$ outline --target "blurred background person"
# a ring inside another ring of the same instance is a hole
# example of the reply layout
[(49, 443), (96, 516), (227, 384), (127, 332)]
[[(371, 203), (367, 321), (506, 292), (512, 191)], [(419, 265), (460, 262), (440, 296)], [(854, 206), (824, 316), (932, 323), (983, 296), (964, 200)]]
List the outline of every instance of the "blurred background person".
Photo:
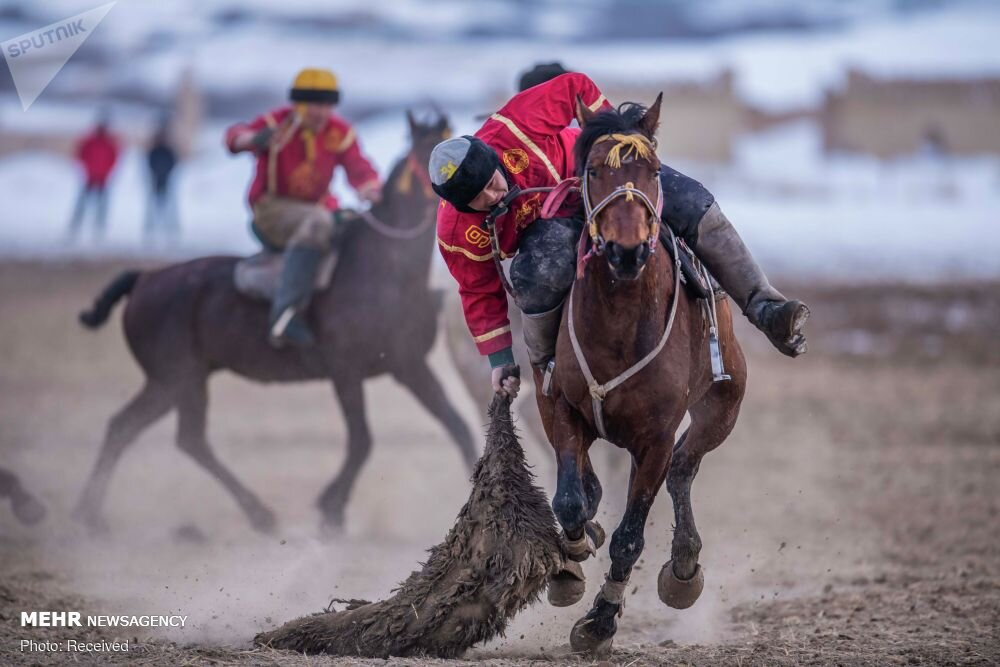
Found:
[(109, 119), (106, 114), (101, 116), (95, 128), (79, 141), (75, 156), (84, 169), (84, 182), (76, 203), (69, 229), (70, 240), (75, 240), (79, 234), (88, 203), (92, 202), (94, 210), (94, 229), (96, 238), (103, 238), (106, 229), (107, 209), (107, 182), (116, 164), (119, 152), (119, 142), (109, 129)]
[(169, 120), (163, 117), (147, 153), (147, 161), (150, 178), (150, 190), (144, 229), (145, 241), (150, 242), (159, 233), (176, 239), (180, 233), (177, 209), (171, 186), (171, 178), (178, 161), (177, 152), (171, 140)]

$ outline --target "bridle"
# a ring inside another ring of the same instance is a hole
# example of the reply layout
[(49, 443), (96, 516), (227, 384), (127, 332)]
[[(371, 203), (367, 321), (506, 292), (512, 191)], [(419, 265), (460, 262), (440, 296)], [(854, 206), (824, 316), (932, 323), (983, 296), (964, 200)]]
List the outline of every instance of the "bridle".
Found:
[[(601, 256), (606, 246), (606, 241), (600, 233), (598, 215), (617, 199), (623, 197), (630, 202), (637, 198), (646, 208), (650, 216), (648, 220), (649, 233), (645, 241), (651, 253), (655, 252), (659, 233), (660, 212), (662, 208), (663, 192), (659, 178), (656, 179), (656, 203), (643, 191), (635, 187), (631, 181), (618, 187), (594, 205), (591, 200), (589, 168), (585, 168), (580, 181), (588, 233), (593, 245), (590, 253)], [(638, 134), (626, 134), (612, 133), (598, 138), (593, 145), (611, 140), (617, 142), (609, 152), (604, 163), (614, 168), (620, 168), (623, 159), (633, 155), (645, 159), (656, 150), (653, 142)]]
[[(676, 235), (667, 225), (674, 258), (674, 285), (669, 313), (662, 333), (656, 345), (642, 358), (612, 379), (602, 383), (596, 379), (588, 363), (577, 334), (574, 313), (574, 294), (577, 283), (573, 284), (568, 297), (568, 333), (575, 358), (587, 383), (591, 401), (595, 429), (600, 437), (607, 439), (608, 434), (604, 417), (603, 403), (608, 393), (635, 376), (652, 363), (666, 345), (674, 323), (680, 298), (681, 267)], [(588, 174), (586, 170), (580, 182), (587, 217), (588, 233), (592, 242), (592, 248), (581, 261), (585, 261), (592, 254), (600, 255), (606, 245), (600, 234), (597, 216), (611, 202), (620, 197), (625, 197), (628, 202), (637, 196), (650, 213), (651, 218), (649, 222), (650, 233), (645, 242), (649, 245), (650, 253), (654, 252), (659, 231), (659, 216), (663, 201), (662, 185), (657, 177), (657, 192), (655, 205), (649, 197), (630, 182), (616, 188), (596, 205), (590, 203)], [(638, 157), (647, 158), (654, 150), (654, 144), (640, 134), (613, 134), (601, 136), (594, 142), (617, 141), (604, 162), (614, 168), (620, 168), (622, 159), (621, 151), (626, 150), (626, 157), (634, 152)]]
[[(503, 269), (501, 251), (495, 228), (496, 219), (505, 213), (514, 199), (525, 194), (539, 192), (550, 193), (549, 198), (554, 199), (560, 190), (572, 190), (578, 182), (584, 204), (587, 228), (592, 247), (582, 261), (591, 255), (599, 255), (604, 251), (606, 243), (600, 233), (598, 215), (612, 202), (621, 197), (631, 202), (637, 197), (649, 213), (649, 234), (644, 242), (648, 244), (651, 254), (656, 249), (663, 198), (662, 185), (658, 177), (655, 202), (631, 182), (619, 186), (595, 205), (590, 200), (589, 175), (586, 170), (581, 178), (564, 180), (559, 186), (522, 189), (515, 187), (488, 213), (481, 226), (489, 233), (494, 263), (504, 289), (516, 299), (516, 294)], [(608, 438), (603, 411), (603, 402), (608, 393), (636, 375), (650, 364), (664, 348), (672, 330), (680, 300), (681, 268), (677, 237), (668, 224), (667, 229), (672, 246), (674, 282), (669, 314), (662, 333), (656, 345), (644, 357), (614, 378), (604, 383), (597, 382), (590, 368), (577, 335), (573, 307), (573, 295), (577, 282), (575, 281), (568, 297), (568, 331), (574, 354), (587, 383), (592, 402), (595, 429), (602, 438)], [(623, 159), (633, 155), (644, 159), (655, 153), (655, 143), (640, 134), (626, 134), (612, 133), (598, 138), (594, 144), (610, 141), (616, 142), (605, 158), (605, 163), (614, 168), (620, 168)], [(548, 200), (542, 210), (549, 206)], [(581, 247), (585, 239), (581, 236)]]
[[(649, 212), (649, 234), (644, 242), (648, 245), (651, 254), (656, 250), (659, 231), (659, 219), (663, 196), (660, 180), (656, 178), (657, 188), (655, 203), (647, 194), (630, 182), (616, 188), (594, 206), (590, 199), (588, 174), (585, 170), (583, 177), (564, 180), (559, 186), (545, 186), (522, 189), (517, 186), (512, 187), (499, 203), (490, 209), (481, 226), (488, 233), (494, 262), (502, 285), (507, 293), (516, 298), (516, 294), (502, 267), (502, 255), (495, 226), (496, 220), (507, 212), (514, 199), (527, 194), (544, 193), (555, 195), (559, 189), (576, 190), (577, 183), (584, 203), (585, 223), (593, 246), (587, 255), (599, 255), (603, 253), (606, 243), (599, 231), (598, 215), (612, 202), (620, 197), (625, 197), (628, 202), (637, 197)], [(655, 152), (655, 143), (640, 134), (626, 134), (612, 133), (598, 138), (594, 144), (612, 140), (616, 142), (605, 158), (605, 163), (614, 168), (620, 168), (623, 160), (632, 155), (645, 159)]]
[[(389, 225), (377, 218), (369, 208), (358, 212), (359, 216), (375, 231), (385, 237), (396, 240), (413, 240), (424, 234), (436, 221), (434, 215), (428, 215), (423, 221), (416, 225), (408, 228), (400, 228)], [(404, 177), (411, 178), (415, 174), (425, 194), (430, 198), (434, 196), (429, 175), (425, 171), (421, 170), (419, 162), (413, 150), (408, 153), (406, 160), (406, 172), (400, 179)]]

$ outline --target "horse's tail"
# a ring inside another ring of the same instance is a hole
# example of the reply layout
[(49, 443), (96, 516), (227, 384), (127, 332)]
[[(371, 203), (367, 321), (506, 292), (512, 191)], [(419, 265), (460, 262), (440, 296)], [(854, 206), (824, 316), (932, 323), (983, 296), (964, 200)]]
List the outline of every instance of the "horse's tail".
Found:
[(88, 310), (82, 311), (79, 315), (79, 320), (83, 326), (95, 330), (106, 322), (113, 308), (118, 301), (131, 292), (141, 272), (137, 270), (129, 270), (121, 273), (110, 283), (105, 288), (95, 300), (93, 306)]

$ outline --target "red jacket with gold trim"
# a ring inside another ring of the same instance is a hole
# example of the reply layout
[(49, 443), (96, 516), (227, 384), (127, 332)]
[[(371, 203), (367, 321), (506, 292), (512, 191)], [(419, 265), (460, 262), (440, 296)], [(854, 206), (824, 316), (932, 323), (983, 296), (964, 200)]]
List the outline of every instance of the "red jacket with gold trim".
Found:
[[(275, 184), (269, 185), (269, 156), (267, 151), (255, 151), (257, 161), (254, 179), (250, 187), (248, 198), (251, 205), (272, 188), (275, 195), (290, 198), (321, 202), (330, 210), (338, 209), (338, 201), (329, 190), (336, 166), (341, 166), (345, 169), (348, 181), (356, 190), (373, 181), (378, 181), (379, 176), (369, 161), (362, 153), (354, 130), (348, 122), (335, 114), (331, 114), (328, 122), (320, 133), (312, 133), (299, 126), (278, 148), (274, 173)], [(234, 142), (236, 137), (248, 131), (256, 132), (268, 127), (279, 128), (292, 110), (292, 106), (285, 106), (262, 115), (247, 123), (239, 123), (228, 128), (225, 134), (225, 142), (230, 151), (235, 153)]]
[[(593, 110), (611, 107), (591, 78), (579, 73), (568, 73), (517, 94), (501, 109), (490, 117), (475, 135), (496, 151), (514, 184), (522, 188), (553, 186), (574, 174), (573, 144), (580, 130), (567, 127), (575, 118), (575, 102), (577, 95)], [(481, 227), (487, 213), (463, 213), (442, 199), (437, 212), (437, 231), (439, 248), (451, 273), (457, 281), (467, 324), (481, 354), (486, 355), (511, 347), (512, 339), (507, 312), (507, 298), (494, 263), (488, 235)], [(516, 197), (505, 214), (496, 219), (496, 231), (503, 258), (516, 254), (520, 233), (536, 219), (544, 200), (544, 193)]]

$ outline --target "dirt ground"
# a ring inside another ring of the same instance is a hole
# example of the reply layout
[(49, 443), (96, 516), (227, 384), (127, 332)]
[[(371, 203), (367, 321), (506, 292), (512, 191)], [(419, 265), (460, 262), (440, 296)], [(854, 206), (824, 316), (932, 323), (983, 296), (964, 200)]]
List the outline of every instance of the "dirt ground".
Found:
[[(799, 360), (784, 359), (740, 323), (752, 378), (740, 421), (728, 442), (706, 459), (694, 488), (694, 507), (704, 544), (705, 594), (689, 611), (669, 610), (657, 600), (655, 577), (669, 554), (672, 514), (668, 494), (662, 492), (651, 514), (643, 559), (635, 572), (611, 664), (760, 665), (996, 665), (1000, 654), (1000, 284), (833, 286), (783, 284), (783, 290), (808, 300), (812, 309), (810, 354)], [(146, 433), (126, 455), (113, 481), (107, 508), (112, 535), (93, 539), (68, 517), (93, 462), (108, 418), (138, 387), (141, 378), (123, 343), (117, 319), (98, 333), (81, 330), (74, 317), (122, 263), (0, 263), (0, 465), (14, 470), (50, 509), (43, 525), (23, 528), (0, 503), (0, 664), (224, 664), (268, 665), (385, 664), (383, 660), (337, 660), (250, 649), (252, 635), (292, 617), (323, 609), (332, 598), (377, 598), (386, 595), (446, 533), (468, 492), (467, 472), (442, 429), (392, 380), (374, 380), (366, 388), (375, 447), (354, 496), (343, 535), (322, 539), (314, 500), (338, 468), (344, 452), (344, 426), (328, 385), (261, 386), (224, 374), (213, 381), (210, 436), (218, 454), (280, 517), (278, 535), (255, 535), (229, 496), (175, 447), (170, 416)], [(608, 564), (606, 550), (585, 565), (591, 588), (583, 603), (561, 610), (540, 602), (516, 619), (504, 640), (475, 649), (455, 665), (587, 661), (568, 652), (568, 629), (584, 612)], [(21, 610), (78, 610), (86, 614), (186, 614), (186, 627), (130, 630), (21, 628)], [(601, 444), (595, 460), (606, 492), (599, 519), (610, 532), (620, 516), (627, 466), (620, 452)], [(21, 652), (21, 640), (129, 640), (129, 653)], [(433, 361), (468, 423), (480, 428), (484, 409), (469, 397), (441, 341)], [(524, 446), (540, 480), (551, 491), (554, 472), (548, 448), (524, 428)], [(432, 664), (438, 660), (390, 660), (390, 664)]]

